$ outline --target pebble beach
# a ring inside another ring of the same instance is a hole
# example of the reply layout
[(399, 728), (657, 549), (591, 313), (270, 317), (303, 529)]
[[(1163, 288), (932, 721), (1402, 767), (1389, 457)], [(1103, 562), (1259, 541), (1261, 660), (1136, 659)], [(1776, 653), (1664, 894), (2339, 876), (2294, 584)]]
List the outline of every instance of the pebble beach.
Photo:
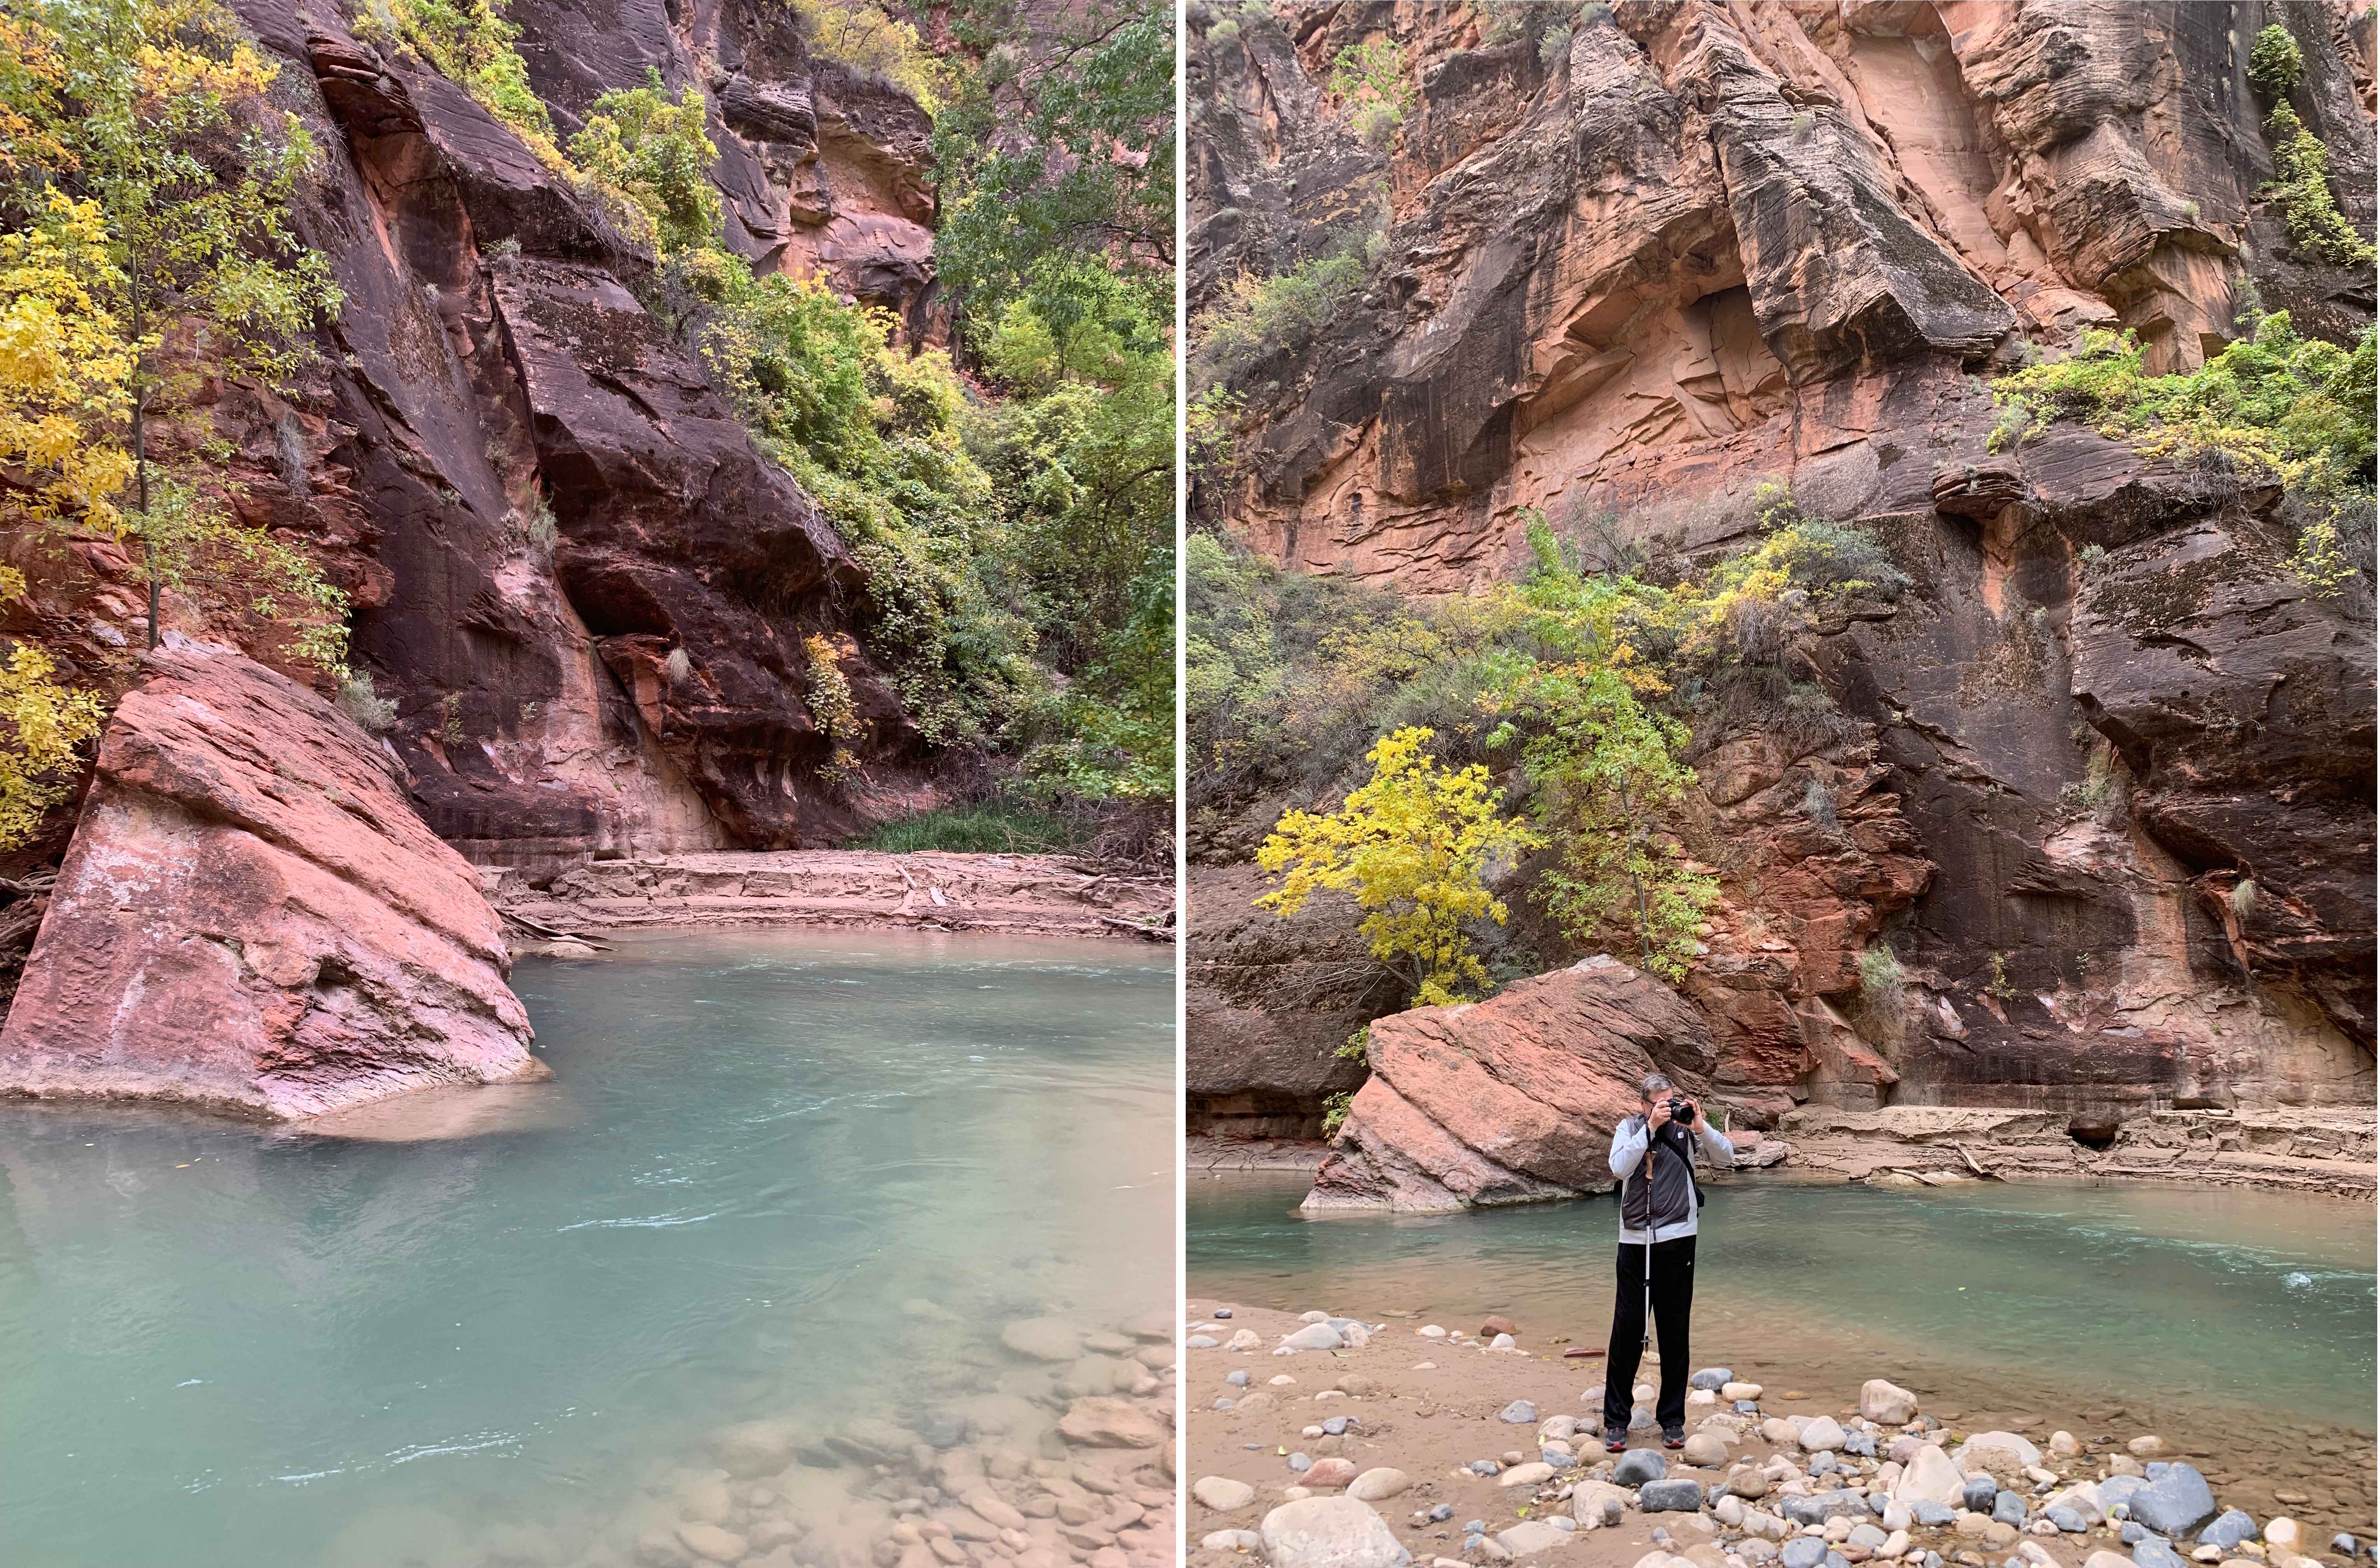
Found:
[[(1184, 1339), (1192, 1561), (1211, 1567), (1256, 1559), (1274, 1568), (1392, 1568), (1508, 1563), (1542, 1568), (1838, 1568), (1888, 1561), (1914, 1568), (2342, 1568), (2371, 1554), (2371, 1496), (2344, 1498), (2337, 1482), (2299, 1516), (2237, 1507), (2226, 1457), (2198, 1442), (2036, 1413), (1983, 1427), (1989, 1412), (1932, 1407), (1879, 1367), (1854, 1390), (1796, 1387), (1791, 1367), (1696, 1365), (1682, 1451), (1665, 1451), (1650, 1411), (1658, 1358), (1639, 1369), (1628, 1452), (1611, 1455), (1601, 1443), (1602, 1347), (1531, 1342), (1526, 1326), (1494, 1318), (1464, 1323), (1274, 1310), (1193, 1299)], [(2267, 1508), (2313, 1499), (2266, 1479), (2254, 1499)], [(2369, 1446), (2349, 1463), (2371, 1480)]]

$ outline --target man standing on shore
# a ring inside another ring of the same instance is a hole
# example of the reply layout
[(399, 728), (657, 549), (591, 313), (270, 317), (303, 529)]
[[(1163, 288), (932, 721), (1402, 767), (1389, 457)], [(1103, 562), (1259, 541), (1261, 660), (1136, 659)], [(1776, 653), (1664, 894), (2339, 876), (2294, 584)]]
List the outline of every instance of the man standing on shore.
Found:
[(1614, 1133), (1609, 1164), (1622, 1186), (1615, 1309), (1608, 1352), (1603, 1422), (1607, 1450), (1624, 1451), (1633, 1411), (1633, 1391), (1645, 1333), (1647, 1300), (1659, 1335), (1660, 1382), (1655, 1413), (1668, 1449), (1682, 1448), (1684, 1440), (1684, 1408), (1690, 1367), (1689, 1333), (1700, 1192), (1693, 1172), (1697, 1151), (1722, 1169), (1734, 1164), (1733, 1146), (1703, 1117), (1696, 1100), (1677, 1097), (1670, 1078), (1656, 1073), (1640, 1081), (1640, 1112), (1626, 1119)]

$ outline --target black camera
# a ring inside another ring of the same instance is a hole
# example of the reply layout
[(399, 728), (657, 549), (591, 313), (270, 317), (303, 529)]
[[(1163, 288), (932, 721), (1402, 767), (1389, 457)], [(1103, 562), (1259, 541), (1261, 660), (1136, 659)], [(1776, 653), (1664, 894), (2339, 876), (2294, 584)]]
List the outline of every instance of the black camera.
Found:
[(1694, 1108), (1686, 1100), (1673, 1096), (1668, 1102), (1668, 1109), (1672, 1119), (1682, 1125), (1691, 1125), (1694, 1114)]

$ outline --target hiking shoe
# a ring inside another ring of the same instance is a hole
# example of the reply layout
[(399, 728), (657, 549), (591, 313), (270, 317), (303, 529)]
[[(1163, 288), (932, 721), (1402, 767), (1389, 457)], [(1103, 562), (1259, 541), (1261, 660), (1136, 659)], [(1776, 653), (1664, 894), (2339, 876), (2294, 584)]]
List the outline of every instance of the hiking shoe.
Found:
[(1674, 1450), (1682, 1449), (1684, 1444), (1684, 1435), (1682, 1428), (1670, 1428), (1663, 1430), (1663, 1445), (1666, 1449)]
[(1604, 1434), (1605, 1444), (1607, 1452), (1615, 1453), (1624, 1452), (1627, 1446), (1627, 1431), (1622, 1428), (1607, 1428)]

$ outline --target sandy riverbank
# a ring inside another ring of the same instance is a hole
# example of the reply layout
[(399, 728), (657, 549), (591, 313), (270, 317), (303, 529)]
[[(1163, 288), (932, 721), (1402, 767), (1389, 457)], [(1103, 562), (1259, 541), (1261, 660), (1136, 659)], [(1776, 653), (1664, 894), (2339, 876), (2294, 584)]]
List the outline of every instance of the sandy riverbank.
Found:
[[(1366, 1320), (1381, 1325), (1362, 1346), (1273, 1355), (1281, 1337), (1304, 1327), (1297, 1313), (1193, 1298), (1184, 1398), (1189, 1415), (1185, 1463), (1194, 1485), (1211, 1476), (1252, 1489), (1238, 1507), (1191, 1502), (1187, 1536), (1194, 1548), (1222, 1530), (1254, 1530), (1301, 1482), (1289, 1455), (1346, 1460), (1356, 1475), (1385, 1467), (1403, 1472), (1411, 1485), (1376, 1506), (1414, 1559), (1493, 1560), (1493, 1553), (1463, 1550), (1465, 1523), (1483, 1520), (1489, 1537), (1526, 1521), (1572, 1512), (1564, 1489), (1609, 1474), (1609, 1458), (1589, 1436), (1580, 1440), (1579, 1464), (1507, 1487), (1512, 1465), (1537, 1462), (1541, 1422), (1562, 1416), (1591, 1422), (1600, 1396), (1601, 1358), (1572, 1358), (1547, 1327), (1521, 1324), (1516, 1350), (1492, 1350), (1472, 1334), (1482, 1323), (1445, 1322), (1450, 1337), (1425, 1337), (1421, 1320), (1373, 1311)], [(1918, 1415), (1941, 1426), (1926, 1439), (1950, 1445), (1986, 1429), (2013, 1431), (2036, 1447), (2058, 1489), (2142, 1465), (2127, 1446), (2146, 1436), (2162, 1440), (2158, 1462), (2184, 1460), (2204, 1473), (2218, 1504), (2247, 1510), (2260, 1527), (2283, 1515), (2303, 1526), (2297, 1548), (2342, 1563), (2327, 1544), (2342, 1529), (2372, 1540), (2373, 1452), (2370, 1440), (2278, 1421), (2212, 1431), (2149, 1426), (2140, 1412), (1959, 1404), (1929, 1395), (1922, 1368), (1877, 1365), (1865, 1371), (1917, 1390)], [(1781, 1354), (1758, 1357), (1711, 1334), (1710, 1361), (1764, 1387), (1749, 1419), (1704, 1404), (1690, 1413), (1689, 1428), (1721, 1438), (1726, 1457), (1694, 1467), (1666, 1453), (1668, 1475), (1712, 1487), (1738, 1469), (1795, 1463), (1803, 1480), (1769, 1485), (1816, 1492), (1799, 1445), (1763, 1420), (1828, 1416), (1851, 1428), (1859, 1416), (1859, 1381), (1840, 1371), (1810, 1378)], [(1591, 1527), (1518, 1557), (1545, 1568), (1627, 1568), (1664, 1544), (1707, 1568), (1756, 1568), (1772, 1545), (1743, 1547), (1743, 1531), (1718, 1525), (1713, 1513), (1648, 1514), (1628, 1506), (1615, 1528)], [(1980, 1535), (1914, 1528), (1903, 1550), (1935, 1550), (1946, 1564), (2003, 1564), (2027, 1541), (2050, 1568), (2082, 1568), (2094, 1551), (2129, 1550), (2104, 1525), (2080, 1535), (2016, 1535), (1993, 1547)], [(1877, 1458), (1850, 1458), (1858, 1485), (1874, 1487), (1901, 1429), (1897, 1424), (1873, 1434)], [(2080, 1440), (2072, 1456), (2051, 1455), (2050, 1434), (2064, 1428)], [(1500, 1416), (1516, 1400), (1528, 1401), (1536, 1416), (1516, 1424)], [(1342, 1436), (1306, 1431), (1342, 1415), (1352, 1420)], [(1571, 1337), (1601, 1347), (1600, 1325), (1572, 1327)], [(2241, 1547), (2216, 1559), (2276, 1562)], [(1504, 1466), (1492, 1477), (1468, 1468), (1483, 1459)], [(1226, 1553), (1202, 1548), (1193, 1560), (1220, 1564)], [(1445, 1521), (1415, 1520), (1443, 1504), (1452, 1509)], [(1637, 1432), (1633, 1442), (1658, 1450), (1658, 1433)], [(2020, 1478), (2017, 1489), (2030, 1495), (2042, 1484)], [(1245, 1371), (1246, 1388), (1226, 1380)]]
[(1174, 906), (1173, 881), (1160, 871), (1065, 856), (824, 851), (700, 852), (589, 862), (535, 887), (516, 868), (480, 868), (489, 897), (508, 919), (515, 951), (584, 957), (603, 933), (626, 930), (813, 925), (1114, 938), (1171, 943)]

